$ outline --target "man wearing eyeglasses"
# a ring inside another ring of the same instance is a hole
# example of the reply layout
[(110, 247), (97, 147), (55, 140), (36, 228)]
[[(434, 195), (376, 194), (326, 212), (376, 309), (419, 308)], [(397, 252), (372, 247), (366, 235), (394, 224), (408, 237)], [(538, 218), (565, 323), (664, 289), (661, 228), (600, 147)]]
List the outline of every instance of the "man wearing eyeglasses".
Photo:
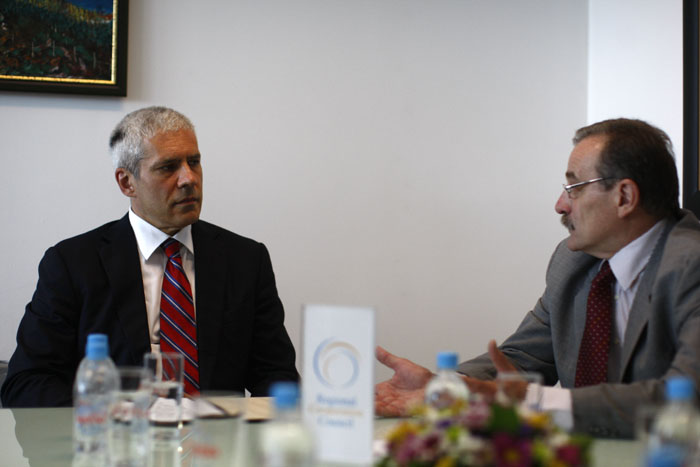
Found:
[[(577, 130), (566, 173), (567, 183), (554, 207), (570, 236), (557, 246), (547, 269), (545, 292), (517, 329), (500, 347), (491, 340), (487, 353), (461, 364), (458, 369), (472, 391), (493, 395), (497, 387), (493, 380), (499, 371), (540, 372), (546, 385), (541, 408), (552, 411), (563, 426), (598, 436), (632, 437), (637, 407), (663, 400), (665, 380), (676, 375), (690, 377), (700, 389), (700, 224), (693, 214), (678, 207), (678, 179), (670, 140), (663, 131), (639, 120), (617, 119), (600, 122)], [(396, 371), (391, 379), (377, 385), (375, 402), (377, 414), (398, 415), (423, 398), (423, 387), (432, 374), (428, 370), (377, 347), (377, 359)]]

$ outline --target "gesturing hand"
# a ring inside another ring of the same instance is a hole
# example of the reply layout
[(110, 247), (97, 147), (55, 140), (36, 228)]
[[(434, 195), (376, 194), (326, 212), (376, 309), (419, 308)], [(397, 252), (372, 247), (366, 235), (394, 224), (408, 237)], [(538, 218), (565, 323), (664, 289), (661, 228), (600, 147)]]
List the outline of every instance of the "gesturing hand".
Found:
[(375, 414), (383, 416), (399, 416), (406, 415), (409, 407), (422, 403), (424, 396), (424, 388), (433, 375), (429, 370), (407, 359), (395, 356), (380, 346), (376, 347), (376, 357), (379, 362), (395, 371), (391, 379), (380, 383), (375, 386)]
[[(469, 387), (470, 391), (484, 395), (489, 400), (493, 400), (498, 390), (498, 383), (494, 381), (486, 381), (466, 376), (462, 377)], [(495, 340), (491, 340), (488, 345), (488, 352), (494, 366), (498, 372), (517, 372), (518, 370), (498, 348)], [(503, 388), (506, 393), (506, 395), (517, 400), (521, 400), (525, 395), (527, 387), (527, 383), (520, 381), (511, 381)]]

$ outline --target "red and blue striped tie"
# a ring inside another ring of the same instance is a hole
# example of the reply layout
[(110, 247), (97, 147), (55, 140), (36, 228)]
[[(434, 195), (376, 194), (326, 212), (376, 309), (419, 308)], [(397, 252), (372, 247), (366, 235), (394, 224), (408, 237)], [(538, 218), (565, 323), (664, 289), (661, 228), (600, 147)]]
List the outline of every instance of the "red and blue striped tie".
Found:
[(199, 391), (198, 353), (196, 324), (191, 287), (183, 268), (180, 253), (181, 244), (177, 240), (170, 238), (161, 245), (168, 258), (165, 269), (162, 288), (160, 310), (160, 352), (176, 352), (183, 355), (184, 363), (184, 389), (186, 394), (197, 395)]

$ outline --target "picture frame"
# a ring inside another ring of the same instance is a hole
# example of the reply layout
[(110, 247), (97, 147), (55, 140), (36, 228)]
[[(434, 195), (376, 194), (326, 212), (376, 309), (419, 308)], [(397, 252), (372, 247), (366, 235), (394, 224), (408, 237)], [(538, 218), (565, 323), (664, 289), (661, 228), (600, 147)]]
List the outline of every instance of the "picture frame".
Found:
[(684, 207), (700, 215), (700, 193), (698, 183), (700, 179), (699, 145), (700, 123), (700, 75), (699, 71), (700, 57), (700, 0), (683, 0), (683, 140), (683, 146), (682, 203)]
[(127, 92), (128, 0), (3, 0), (0, 12), (0, 91), (42, 92), (114, 96), (125, 97)]

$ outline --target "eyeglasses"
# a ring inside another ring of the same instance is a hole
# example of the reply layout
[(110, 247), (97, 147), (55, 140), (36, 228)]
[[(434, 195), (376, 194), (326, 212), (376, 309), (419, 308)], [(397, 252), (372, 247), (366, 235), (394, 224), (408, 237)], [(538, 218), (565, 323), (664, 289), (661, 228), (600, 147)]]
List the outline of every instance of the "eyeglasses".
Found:
[(575, 189), (582, 187), (586, 185), (598, 182), (605, 180), (613, 179), (615, 177), (599, 177), (585, 181), (567, 185), (562, 183), (563, 188), (567, 193), (570, 199), (574, 199), (577, 192)]

